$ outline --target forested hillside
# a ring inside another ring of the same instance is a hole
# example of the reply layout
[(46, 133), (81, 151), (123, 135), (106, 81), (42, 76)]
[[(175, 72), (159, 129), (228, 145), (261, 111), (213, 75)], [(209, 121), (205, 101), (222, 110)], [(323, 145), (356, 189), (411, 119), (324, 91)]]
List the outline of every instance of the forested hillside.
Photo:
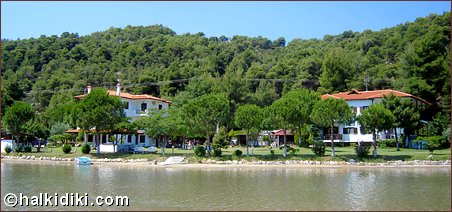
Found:
[(171, 29), (160, 25), (148, 26), (128, 26), (123, 29), (113, 28), (86, 36), (65, 32), (58, 36), (42, 36), (36, 39), (10, 40), (2, 40), (2, 113), (15, 99), (32, 103), (39, 112), (44, 112), (77, 94), (83, 93), (87, 85), (97, 87), (114, 88), (119, 78), (128, 93), (146, 93), (170, 99), (176, 104), (181, 104), (193, 98), (212, 92), (225, 92), (231, 101), (231, 111), (243, 104), (252, 103), (262, 106), (269, 105), (283, 94), (294, 88), (306, 87), (324, 93), (332, 93), (353, 89), (366, 90), (365, 77), (368, 77), (368, 90), (390, 88), (414, 94), (432, 103), (431, 113), (450, 110), (450, 19), (450, 12), (439, 15), (434, 14), (406, 23), (378, 31), (367, 30), (363, 32), (346, 31), (338, 35), (325, 35), (323, 39), (296, 39), (288, 43), (282, 38), (272, 41), (263, 37), (235, 36), (231, 38), (225, 37), (206, 37), (203, 33), (178, 35)]

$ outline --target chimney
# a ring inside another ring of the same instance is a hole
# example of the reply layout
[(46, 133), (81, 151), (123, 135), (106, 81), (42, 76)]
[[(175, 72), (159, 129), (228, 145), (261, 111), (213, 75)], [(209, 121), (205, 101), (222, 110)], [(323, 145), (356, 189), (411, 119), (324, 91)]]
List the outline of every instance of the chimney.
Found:
[(119, 96), (120, 94), (121, 86), (119, 82), (118, 82), (116, 86), (116, 95)]
[(89, 94), (91, 92), (92, 88), (92, 86), (88, 85), (87, 88), (87, 93)]

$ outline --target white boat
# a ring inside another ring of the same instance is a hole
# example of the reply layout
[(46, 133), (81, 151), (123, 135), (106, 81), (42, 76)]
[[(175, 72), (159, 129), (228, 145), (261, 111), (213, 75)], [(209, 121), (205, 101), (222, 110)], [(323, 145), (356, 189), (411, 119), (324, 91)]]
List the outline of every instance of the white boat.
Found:
[(76, 164), (81, 165), (91, 165), (91, 160), (90, 158), (85, 156), (80, 156), (82, 157), (76, 157), (75, 160)]

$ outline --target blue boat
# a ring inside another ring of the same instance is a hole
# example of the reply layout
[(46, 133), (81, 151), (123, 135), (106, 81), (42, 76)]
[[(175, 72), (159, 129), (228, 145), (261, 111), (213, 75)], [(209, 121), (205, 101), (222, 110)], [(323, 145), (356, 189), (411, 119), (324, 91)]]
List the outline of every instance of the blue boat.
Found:
[(91, 160), (90, 158), (85, 156), (80, 156), (82, 157), (76, 157), (75, 160), (76, 164), (81, 165), (91, 165)]

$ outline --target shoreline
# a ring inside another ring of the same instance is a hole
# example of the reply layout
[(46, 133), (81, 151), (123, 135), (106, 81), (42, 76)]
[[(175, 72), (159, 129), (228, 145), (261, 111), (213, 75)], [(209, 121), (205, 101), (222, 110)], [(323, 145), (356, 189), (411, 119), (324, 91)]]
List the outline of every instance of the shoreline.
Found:
[[(122, 165), (148, 167), (153, 167), (196, 168), (247, 167), (304, 167), (309, 168), (322, 167), (329, 168), (352, 167), (385, 167), (389, 168), (408, 167), (451, 167), (451, 160), (436, 161), (424, 160), (403, 161), (399, 160), (379, 163), (373, 162), (356, 162), (334, 161), (320, 161), (298, 160), (276, 161), (247, 161), (243, 159), (239, 161), (235, 160), (231, 161), (218, 161), (210, 159), (204, 160), (204, 163), (189, 163), (185, 161), (181, 163), (167, 164), (158, 163), (156, 160), (150, 161), (146, 159), (131, 159), (125, 160), (121, 158), (116, 159), (92, 159), (92, 165)], [(62, 164), (74, 164), (74, 158), (43, 157), (25, 156), (7, 156), (1, 155), (1, 162), (8, 162), (43, 163), (47, 164), (51, 163)]]

